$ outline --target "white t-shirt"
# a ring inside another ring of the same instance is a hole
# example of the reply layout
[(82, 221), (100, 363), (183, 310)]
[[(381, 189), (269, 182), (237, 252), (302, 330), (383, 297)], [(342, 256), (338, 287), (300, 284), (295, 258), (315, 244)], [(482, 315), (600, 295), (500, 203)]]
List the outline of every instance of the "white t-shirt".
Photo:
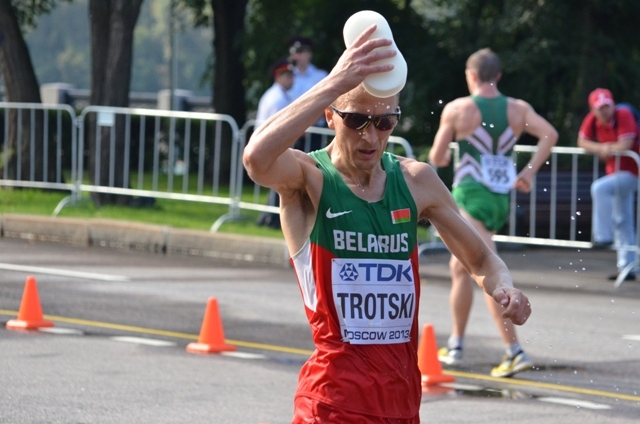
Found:
[(256, 119), (257, 123), (256, 126), (258, 126), (267, 119), (282, 109), (289, 105), (292, 101), (292, 97), (288, 92), (284, 90), (282, 86), (275, 82), (262, 96), (259, 101)]

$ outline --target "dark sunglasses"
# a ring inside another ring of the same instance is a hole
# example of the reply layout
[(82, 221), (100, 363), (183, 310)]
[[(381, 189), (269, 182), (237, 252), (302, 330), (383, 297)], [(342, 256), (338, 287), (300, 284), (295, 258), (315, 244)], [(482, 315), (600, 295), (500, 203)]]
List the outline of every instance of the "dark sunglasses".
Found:
[(330, 104), (330, 108), (338, 114), (342, 119), (346, 127), (356, 130), (365, 130), (372, 123), (377, 130), (384, 131), (388, 131), (393, 129), (398, 123), (401, 113), (400, 108), (397, 106), (397, 112), (381, 115), (372, 115), (342, 111)]

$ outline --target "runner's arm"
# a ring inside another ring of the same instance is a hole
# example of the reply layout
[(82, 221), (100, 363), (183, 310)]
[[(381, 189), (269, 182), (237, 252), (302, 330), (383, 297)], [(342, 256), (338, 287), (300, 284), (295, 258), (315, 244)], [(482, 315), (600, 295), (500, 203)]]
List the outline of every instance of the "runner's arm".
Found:
[(538, 139), (537, 148), (527, 165), (521, 170), (516, 179), (515, 188), (524, 192), (529, 192), (531, 189), (531, 182), (533, 178), (549, 156), (552, 148), (556, 145), (558, 138), (558, 134), (554, 127), (546, 120), (537, 113), (535, 111), (532, 106), (525, 102), (520, 101), (524, 104), (524, 131)]
[(503, 312), (503, 318), (510, 318), (515, 324), (520, 325), (525, 322), (531, 313), (530, 305), (527, 297), (519, 290), (514, 288), (510, 274), (504, 262), (484, 242), (475, 230), (462, 216), (449, 191), (437, 175), (434, 169), (423, 163), (424, 167), (411, 169), (410, 173), (415, 176), (410, 188), (418, 206), (421, 211), (420, 217), (430, 221), (451, 253), (458, 258), (480, 287), (497, 302), (506, 308)]
[(429, 158), (430, 164), (436, 167), (444, 167), (448, 166), (451, 160), (451, 151), (448, 144), (455, 139), (455, 126), (456, 108), (450, 103), (448, 103), (443, 110), (440, 121), (439, 127), (434, 139), (433, 145), (429, 153)]

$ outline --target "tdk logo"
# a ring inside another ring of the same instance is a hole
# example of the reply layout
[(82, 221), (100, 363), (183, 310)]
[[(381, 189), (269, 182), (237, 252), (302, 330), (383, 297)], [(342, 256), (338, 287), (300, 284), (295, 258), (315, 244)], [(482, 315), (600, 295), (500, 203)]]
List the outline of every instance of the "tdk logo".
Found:
[(403, 263), (398, 264), (380, 263), (371, 263), (361, 262), (356, 265), (352, 263), (345, 263), (339, 272), (339, 275), (342, 281), (349, 282), (358, 280), (368, 282), (372, 281), (379, 282), (413, 282), (412, 268), (411, 264)]
[(350, 263), (345, 263), (347, 264), (344, 264), (339, 274), (343, 281), (354, 281), (358, 278), (359, 274), (356, 269), (354, 264)]

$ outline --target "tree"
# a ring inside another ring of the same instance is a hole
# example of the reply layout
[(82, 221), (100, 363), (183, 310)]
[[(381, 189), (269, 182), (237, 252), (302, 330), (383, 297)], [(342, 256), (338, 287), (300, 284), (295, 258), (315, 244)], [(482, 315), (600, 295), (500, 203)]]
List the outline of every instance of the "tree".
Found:
[[(129, 96), (133, 47), (133, 33), (143, 0), (89, 0), (89, 17), (91, 25), (91, 94), (90, 101), (92, 105), (127, 107), (129, 103)], [(98, 163), (99, 160), (111, 160), (121, 164), (124, 153), (124, 116), (117, 116), (115, 127), (100, 127), (99, 140), (95, 136), (96, 117), (92, 116), (89, 125), (89, 175), (94, 179), (96, 168), (99, 164), (100, 172), (93, 184), (103, 186), (110, 186), (109, 166), (105, 163)], [(96, 193), (93, 198), (101, 204), (115, 203), (126, 204), (131, 198), (108, 194)], [(115, 172), (113, 176), (113, 186), (124, 187), (124, 172)], [(110, 156), (110, 136), (112, 128), (116, 129), (115, 142), (115, 157)]]
[(244, 25), (247, 8), (248, 0), (182, 0), (182, 4), (193, 11), (195, 25), (213, 25), (214, 30), (213, 47), (215, 58), (213, 73), (213, 106), (216, 113), (231, 115), (240, 127), (246, 119), (245, 91), (244, 84), (245, 69), (243, 61), (244, 46), (243, 41)]
[[(479, 48), (490, 47), (501, 57), (503, 64), (503, 77), (499, 86), (506, 94), (526, 99), (559, 130), (561, 145), (574, 145), (580, 123), (588, 109), (586, 99), (589, 92), (598, 86), (605, 86), (613, 90), (618, 100), (630, 101), (637, 104), (640, 100), (640, 51), (637, 41), (636, 17), (640, 14), (640, 3), (636, 0), (567, 0), (559, 2), (535, 0), (423, 0), (431, 10), (439, 10), (441, 14), (431, 15), (428, 24), (431, 32), (438, 41), (441, 61), (437, 62), (440, 69), (454, 69), (453, 76), (461, 75), (466, 57)], [(465, 94), (464, 79), (460, 78), (458, 89), (442, 91), (445, 102), (456, 96)], [(430, 79), (434, 74), (429, 72), (423, 76)]]
[[(24, 39), (22, 26), (26, 27), (35, 25), (35, 20), (40, 14), (47, 13), (55, 6), (55, 0), (36, 0), (25, 6), (22, 2), (7, 0), (0, 0), (0, 74), (4, 82), (6, 102), (41, 103), (39, 86), (28, 49)], [(48, 162), (49, 175), (44, 175), (44, 142), (36, 142), (32, 147), (31, 139), (43, 141), (43, 114), (38, 110), (33, 116), (35, 121), (31, 126), (31, 116), (28, 112), (21, 114), (21, 119), (19, 123), (17, 110), (10, 110), (8, 150), (3, 153), (10, 157), (4, 158), (8, 164), (8, 175), (14, 176), (16, 180), (26, 179), (32, 175), (35, 181), (52, 181), (55, 176), (55, 149), (49, 149)], [(35, 161), (31, 164), (29, 151), (33, 148)], [(18, 167), (18, 157), (22, 158)], [(4, 160), (0, 165), (0, 170), (4, 165)], [(31, 134), (32, 127), (36, 134)], [(22, 134), (18, 141), (18, 133)], [(23, 131), (18, 131), (19, 125)]]

